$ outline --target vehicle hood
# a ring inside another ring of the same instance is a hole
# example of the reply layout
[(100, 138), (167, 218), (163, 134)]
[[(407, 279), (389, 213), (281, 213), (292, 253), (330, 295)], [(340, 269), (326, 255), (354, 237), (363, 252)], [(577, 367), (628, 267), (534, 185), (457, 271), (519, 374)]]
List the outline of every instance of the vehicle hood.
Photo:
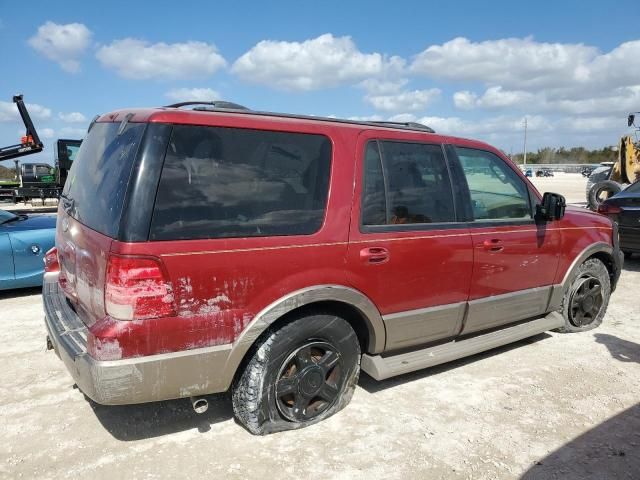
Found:
[(567, 206), (565, 212), (565, 218), (578, 226), (596, 226), (611, 227), (611, 222), (608, 217), (584, 208), (573, 206)]
[(12, 231), (24, 231), (40, 229), (55, 229), (56, 225), (56, 218), (55, 214), (29, 214), (28, 218), (23, 220), (17, 220), (6, 224), (0, 225), (0, 227)]

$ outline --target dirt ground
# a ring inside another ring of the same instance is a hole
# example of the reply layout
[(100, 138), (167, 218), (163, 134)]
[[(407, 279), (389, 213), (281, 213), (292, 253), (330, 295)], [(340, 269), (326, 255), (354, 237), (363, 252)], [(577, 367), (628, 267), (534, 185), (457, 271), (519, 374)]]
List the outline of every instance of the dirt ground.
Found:
[(565, 196), (568, 203), (575, 204), (582, 204), (586, 205), (587, 201), (586, 194), (586, 188), (587, 178), (578, 173), (566, 173), (556, 172), (554, 177), (531, 177), (530, 179), (540, 193), (549, 192), (559, 193)]
[[(93, 479), (142, 478), (243, 478), (432, 479), (636, 479), (640, 476), (640, 307), (636, 296), (640, 283), (640, 257), (628, 261), (601, 328), (582, 334), (549, 333), (461, 361), (378, 383), (363, 374), (350, 406), (332, 418), (311, 428), (255, 438), (234, 422), (229, 401), (223, 395), (210, 397), (209, 412), (196, 416), (186, 400), (122, 407), (101, 407), (86, 400), (53, 352), (46, 352), (40, 290), (0, 293), (0, 366), (0, 478), (89, 478)], [(561, 189), (563, 178), (540, 179), (541, 190), (551, 190), (571, 196)]]

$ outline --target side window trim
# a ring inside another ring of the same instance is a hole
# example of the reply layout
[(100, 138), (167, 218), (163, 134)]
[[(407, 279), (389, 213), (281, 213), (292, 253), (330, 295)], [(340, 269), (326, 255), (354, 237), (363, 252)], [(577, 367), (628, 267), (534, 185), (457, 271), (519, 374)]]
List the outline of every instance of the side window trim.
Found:
[(473, 209), (471, 206), (471, 197), (470, 188), (466, 179), (466, 176), (463, 172), (463, 176), (466, 189), (469, 194), (468, 197), (470, 217), (467, 224), (469, 228), (484, 228), (494, 226), (509, 226), (530, 225), (535, 224), (535, 200), (532, 195), (531, 189), (527, 182), (522, 179), (513, 168), (513, 167), (492, 151), (476, 147), (466, 147), (453, 144), (449, 144), (451, 154), (454, 155), (461, 171), (463, 171), (462, 164), (456, 150), (458, 148), (469, 148), (469, 149), (487, 153), (493, 155), (502, 160), (506, 167), (512, 170), (525, 189), (527, 194), (527, 204), (529, 208), (530, 218), (512, 219), (508, 218), (502, 219), (483, 219), (475, 220), (473, 213)]
[[(360, 159), (362, 167), (361, 184), (359, 199), (360, 204), (359, 229), (361, 233), (377, 233), (411, 231), (422, 231), (467, 228), (467, 218), (461, 218), (459, 213), (460, 209), (459, 200), (453, 181), (453, 175), (449, 157), (445, 148), (446, 144), (439, 142), (423, 142), (413, 140), (376, 138), (367, 140), (360, 155)], [(387, 222), (389, 222), (390, 216), (387, 170), (384, 160), (384, 148), (382, 144), (383, 141), (403, 143), (409, 143), (440, 147), (445, 164), (452, 195), (453, 207), (455, 222), (447, 222), (374, 225), (365, 225), (363, 222), (363, 195), (366, 172), (364, 167), (367, 148), (371, 143), (375, 143), (378, 151), (378, 155), (383, 178), (385, 207), (385, 217)]]

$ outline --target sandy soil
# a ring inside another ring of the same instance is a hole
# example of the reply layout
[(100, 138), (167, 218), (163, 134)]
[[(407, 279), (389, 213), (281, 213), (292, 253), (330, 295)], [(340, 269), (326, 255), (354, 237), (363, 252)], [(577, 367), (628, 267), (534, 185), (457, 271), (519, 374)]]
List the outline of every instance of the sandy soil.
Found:
[[(350, 405), (336, 416), (311, 428), (264, 437), (253, 437), (233, 421), (230, 403), (223, 395), (210, 397), (209, 412), (196, 416), (186, 400), (127, 407), (102, 407), (85, 400), (54, 353), (45, 351), (45, 331), (39, 290), (0, 293), (0, 318), (4, 327), (0, 332), (0, 430), (0, 478), (81, 478), (104, 479), (127, 478), (224, 478), (451, 479), (554, 479), (627, 479), (640, 478), (640, 307), (637, 299), (640, 276), (640, 258), (628, 261), (601, 328), (582, 334), (549, 333), (461, 361), (378, 383), (364, 375)], [(545, 181), (560, 182), (560, 176)]]
[(540, 193), (549, 192), (559, 193), (565, 196), (568, 203), (586, 205), (587, 201), (586, 194), (586, 188), (587, 178), (578, 173), (560, 173), (556, 172), (554, 177), (531, 177), (529, 178), (540, 192)]

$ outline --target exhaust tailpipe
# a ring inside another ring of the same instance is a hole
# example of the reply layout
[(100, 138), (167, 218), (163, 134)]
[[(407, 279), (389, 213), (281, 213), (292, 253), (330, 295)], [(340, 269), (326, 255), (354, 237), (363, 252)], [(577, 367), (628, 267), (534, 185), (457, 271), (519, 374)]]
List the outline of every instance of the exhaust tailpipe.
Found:
[(206, 398), (202, 397), (190, 397), (190, 399), (192, 406), (193, 410), (198, 414), (200, 414), (205, 413), (208, 409), (208, 402)]

